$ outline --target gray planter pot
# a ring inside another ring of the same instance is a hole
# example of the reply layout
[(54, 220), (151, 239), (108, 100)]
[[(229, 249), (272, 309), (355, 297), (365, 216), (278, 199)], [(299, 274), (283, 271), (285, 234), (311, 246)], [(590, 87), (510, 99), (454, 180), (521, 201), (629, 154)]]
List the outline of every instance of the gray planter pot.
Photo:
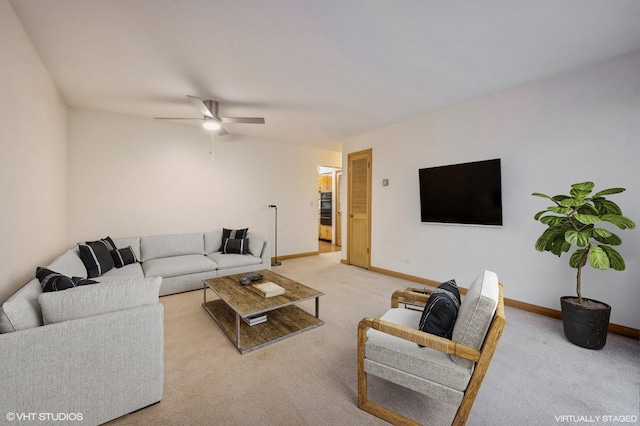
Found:
[(604, 305), (602, 308), (585, 306), (570, 302), (566, 299), (576, 299), (576, 296), (565, 296), (560, 298), (561, 302), (562, 317), (565, 335), (570, 342), (581, 347), (589, 349), (600, 349), (604, 347), (606, 343), (609, 322), (611, 310), (611, 306), (595, 300), (583, 298), (583, 300), (589, 301)]

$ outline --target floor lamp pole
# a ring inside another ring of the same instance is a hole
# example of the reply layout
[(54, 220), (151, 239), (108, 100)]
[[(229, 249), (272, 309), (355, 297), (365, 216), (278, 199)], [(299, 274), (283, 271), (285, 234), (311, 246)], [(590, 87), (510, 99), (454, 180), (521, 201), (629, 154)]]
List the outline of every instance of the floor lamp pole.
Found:
[(267, 207), (271, 208), (275, 208), (275, 257), (273, 261), (272, 259), (271, 266), (278, 266), (282, 264), (279, 260), (278, 262), (277, 249), (277, 233), (278, 235), (277, 226), (278, 221), (277, 216), (277, 206), (275, 205), (270, 205)]

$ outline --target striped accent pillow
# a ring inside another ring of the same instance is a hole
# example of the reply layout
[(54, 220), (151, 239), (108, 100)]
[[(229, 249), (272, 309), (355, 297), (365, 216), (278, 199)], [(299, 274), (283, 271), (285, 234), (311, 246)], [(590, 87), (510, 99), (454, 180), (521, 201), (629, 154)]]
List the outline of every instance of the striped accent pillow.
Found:
[(238, 229), (231, 229), (223, 228), (222, 237), (222, 245), (218, 251), (223, 251), (224, 245), (226, 239), (242, 239), (247, 238), (248, 228)]
[(249, 250), (249, 238), (238, 239), (226, 238), (223, 242), (221, 249), (223, 254), (248, 254)]
[(84, 245), (79, 245), (80, 257), (87, 270), (87, 276), (91, 278), (100, 276), (112, 269), (114, 267), (114, 263), (109, 247), (115, 247), (110, 243), (103, 239), (103, 240), (88, 242)]
[(134, 251), (132, 247), (128, 245), (128, 247), (120, 249), (115, 249), (110, 251), (110, 253), (114, 262), (114, 266), (117, 268), (120, 268), (126, 265), (138, 262)]
[(97, 281), (87, 279), (79, 277), (75, 277), (71, 278), (43, 267), (38, 267), (36, 271), (36, 277), (41, 283), (43, 292), (47, 292), (60, 291), (75, 287), (97, 283)]

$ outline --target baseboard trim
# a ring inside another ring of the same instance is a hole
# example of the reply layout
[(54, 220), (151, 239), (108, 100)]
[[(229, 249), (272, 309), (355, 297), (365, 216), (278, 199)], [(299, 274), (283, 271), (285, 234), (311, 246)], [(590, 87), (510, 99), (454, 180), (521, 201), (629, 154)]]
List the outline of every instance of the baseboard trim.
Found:
[[(562, 318), (561, 311), (532, 304), (512, 299), (504, 298), (504, 305), (530, 312), (558, 319)], [(368, 270), (379, 273), (434, 287), (438, 287), (440, 282), (381, 268), (372, 266)], [(609, 323), (608, 332), (640, 340), (640, 330), (626, 326)], [(467, 289), (459, 287), (460, 293), (465, 294)], [(340, 261), (346, 264), (346, 259)]]
[[(278, 261), (284, 260), (310, 256), (319, 255), (319, 251), (314, 251), (316, 252), (310, 252), (293, 254), (278, 256)], [(272, 262), (276, 259), (273, 257), (271, 258)]]

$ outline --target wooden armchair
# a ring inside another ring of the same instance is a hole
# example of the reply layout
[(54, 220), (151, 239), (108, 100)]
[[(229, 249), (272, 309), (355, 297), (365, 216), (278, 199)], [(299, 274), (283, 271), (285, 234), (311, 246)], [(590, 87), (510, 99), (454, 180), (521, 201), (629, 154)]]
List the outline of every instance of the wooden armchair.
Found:
[[(436, 399), (459, 407), (451, 424), (464, 425), (487, 370), (506, 322), (504, 307), (502, 287), (494, 273), (485, 270), (473, 283), (462, 300), (451, 340), (420, 331), (417, 327), (422, 312), (407, 307), (426, 304), (429, 294), (421, 294), (408, 290), (395, 292), (392, 297), (391, 309), (380, 318), (365, 318), (358, 324), (358, 407), (392, 424), (415, 425), (420, 424), (367, 399), (367, 374), (372, 374)], [(405, 304), (405, 308), (398, 308), (399, 304)]]

